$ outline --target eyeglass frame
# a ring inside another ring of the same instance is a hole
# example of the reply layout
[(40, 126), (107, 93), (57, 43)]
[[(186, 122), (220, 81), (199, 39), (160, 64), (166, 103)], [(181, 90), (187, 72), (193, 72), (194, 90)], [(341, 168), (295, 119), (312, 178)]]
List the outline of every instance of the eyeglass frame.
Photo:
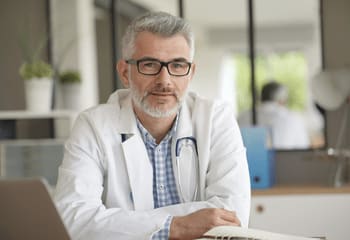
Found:
[[(159, 74), (164, 66), (165, 66), (169, 74), (169, 75), (177, 77), (187, 76), (189, 73), (191, 69), (192, 65), (192, 63), (184, 60), (174, 60), (166, 62), (158, 60), (159, 59), (149, 58), (144, 58), (136, 60), (134, 59), (128, 59), (124, 61), (128, 64), (132, 64), (137, 66), (138, 73), (149, 76), (154, 76)], [(150, 74), (141, 72), (138, 64), (145, 61), (154, 61), (160, 63), (160, 67), (158, 72)], [(184, 74), (178, 75), (171, 73), (168, 67), (168, 64), (176, 62), (186, 63), (188, 65), (188, 69), (186, 73)]]

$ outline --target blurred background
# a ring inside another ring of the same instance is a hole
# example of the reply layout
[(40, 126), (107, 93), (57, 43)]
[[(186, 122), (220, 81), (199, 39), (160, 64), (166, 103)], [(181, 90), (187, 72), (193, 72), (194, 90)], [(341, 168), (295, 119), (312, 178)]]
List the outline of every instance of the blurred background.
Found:
[[(77, 114), (84, 109), (105, 102), (112, 92), (123, 87), (115, 70), (115, 64), (121, 54), (120, 41), (126, 27), (133, 18), (147, 11), (165, 11), (184, 18), (192, 24), (196, 38), (196, 51), (194, 61), (197, 65), (196, 73), (190, 88), (205, 97), (222, 99), (231, 103), (238, 120), (244, 115), (244, 121), (239, 122), (241, 127), (265, 125), (260, 115), (262, 88), (266, 83), (277, 82), (287, 89), (285, 107), (296, 116), (304, 126), (303, 131), (297, 133), (292, 125), (286, 123), (282, 132), (292, 131), (299, 145), (274, 146), (272, 139), (267, 140), (267, 149), (274, 149), (273, 176), (273, 186), (348, 186), (349, 174), (350, 122), (347, 116), (350, 106), (348, 96), (350, 56), (349, 46), (350, 38), (350, 2), (346, 0), (325, 1), (321, 0), (219, 0), (213, 1), (191, 0), (1, 0), (0, 8), (0, 177), (7, 178), (13, 177), (44, 176), (54, 187), (57, 176), (57, 170), (63, 155), (63, 145)], [(305, 223), (294, 227), (296, 234), (322, 234), (326, 225), (343, 226), (340, 231), (329, 228), (330, 234), (335, 234), (333, 239), (343, 239), (336, 236), (337, 232), (343, 237), (350, 232), (344, 225), (347, 206), (342, 205), (347, 198), (341, 195), (325, 200), (306, 199), (316, 190), (287, 188), (277, 193), (272, 189), (267, 201), (258, 197), (261, 192), (254, 192), (252, 210), (252, 226), (260, 226), (269, 230), (291, 231), (290, 223), (300, 222), (300, 216), (305, 217)], [(21, 65), (38, 59), (49, 64), (53, 69), (51, 96), (49, 100), (39, 99), (39, 104), (49, 103), (49, 109), (44, 111), (29, 111), (26, 89), (27, 82), (20, 74)], [(315, 193), (340, 193), (349, 196), (350, 190), (327, 190), (323, 189)], [(323, 221), (316, 224), (314, 218), (340, 221), (340, 225)], [(292, 194), (292, 199), (280, 199), (286, 192)], [(272, 212), (268, 212), (269, 201), (275, 207)], [(317, 211), (328, 215), (313, 216)], [(337, 82), (339, 73), (342, 79), (341, 84)], [(275, 216), (289, 217), (284, 221)], [(272, 115), (272, 123), (277, 119), (277, 115)], [(315, 227), (305, 230), (305, 226)], [(289, 210), (287, 206), (296, 206)], [(314, 209), (318, 205), (323, 209)]]

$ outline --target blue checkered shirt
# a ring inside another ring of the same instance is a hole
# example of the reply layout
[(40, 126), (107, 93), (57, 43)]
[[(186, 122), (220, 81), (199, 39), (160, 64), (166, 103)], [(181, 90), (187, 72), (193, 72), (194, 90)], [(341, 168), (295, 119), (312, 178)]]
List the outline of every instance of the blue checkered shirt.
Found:
[[(177, 124), (177, 117), (172, 128), (162, 140), (158, 145), (155, 139), (151, 135), (142, 125), (137, 119), (137, 125), (147, 149), (148, 156), (152, 164), (153, 170), (153, 191), (154, 207), (157, 208), (175, 204), (180, 203), (179, 195), (178, 195), (175, 178), (173, 172), (172, 160), (171, 153), (171, 146), (172, 138), (176, 130)], [(155, 234), (153, 235), (152, 240), (162, 240), (168, 239), (171, 220), (173, 218), (169, 215), (163, 228)]]

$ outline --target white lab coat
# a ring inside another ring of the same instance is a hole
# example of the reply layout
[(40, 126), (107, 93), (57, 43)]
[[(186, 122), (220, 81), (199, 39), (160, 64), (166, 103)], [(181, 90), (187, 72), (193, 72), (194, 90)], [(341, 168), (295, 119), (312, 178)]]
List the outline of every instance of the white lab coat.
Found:
[[(107, 103), (90, 109), (80, 114), (73, 128), (70, 138), (66, 141), (64, 158), (59, 170), (59, 177), (54, 196), (55, 202), (62, 217), (73, 239), (104, 239), (150, 239), (153, 233), (162, 228), (168, 216), (184, 215), (206, 207), (222, 207), (236, 212), (243, 225), (247, 227), (250, 207), (250, 184), (245, 149), (242, 143), (240, 132), (233, 113), (229, 105), (202, 99), (190, 92), (182, 107), (177, 129), (176, 138), (187, 137), (194, 137), (197, 141), (199, 164), (199, 176), (197, 201), (193, 202), (185, 202), (175, 205), (154, 209), (152, 185), (152, 166), (147, 154), (146, 149), (137, 127), (134, 113), (132, 108), (129, 90), (119, 90), (112, 95)], [(175, 167), (175, 177), (178, 181), (179, 174), (183, 182), (183, 192), (192, 194), (195, 189), (196, 180), (191, 184), (195, 170), (188, 167), (186, 171), (177, 172)], [(174, 167), (175, 159), (173, 146), (172, 153)], [(126, 135), (127, 139), (122, 142), (122, 134)], [(181, 164), (186, 164), (186, 159), (180, 159)]]

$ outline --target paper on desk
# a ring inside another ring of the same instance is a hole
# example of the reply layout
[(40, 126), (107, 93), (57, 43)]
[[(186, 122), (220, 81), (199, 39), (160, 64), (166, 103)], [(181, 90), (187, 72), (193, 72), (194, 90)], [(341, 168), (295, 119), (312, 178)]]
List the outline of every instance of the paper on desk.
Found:
[(213, 228), (204, 234), (200, 239), (204, 240), (207, 239), (225, 239), (230, 240), (228, 239), (235, 240), (233, 239), (248, 240), (317, 240), (321, 240), (321, 238), (315, 238), (297, 236), (278, 233), (261, 230), (249, 228), (245, 228), (232, 226), (219, 226)]

